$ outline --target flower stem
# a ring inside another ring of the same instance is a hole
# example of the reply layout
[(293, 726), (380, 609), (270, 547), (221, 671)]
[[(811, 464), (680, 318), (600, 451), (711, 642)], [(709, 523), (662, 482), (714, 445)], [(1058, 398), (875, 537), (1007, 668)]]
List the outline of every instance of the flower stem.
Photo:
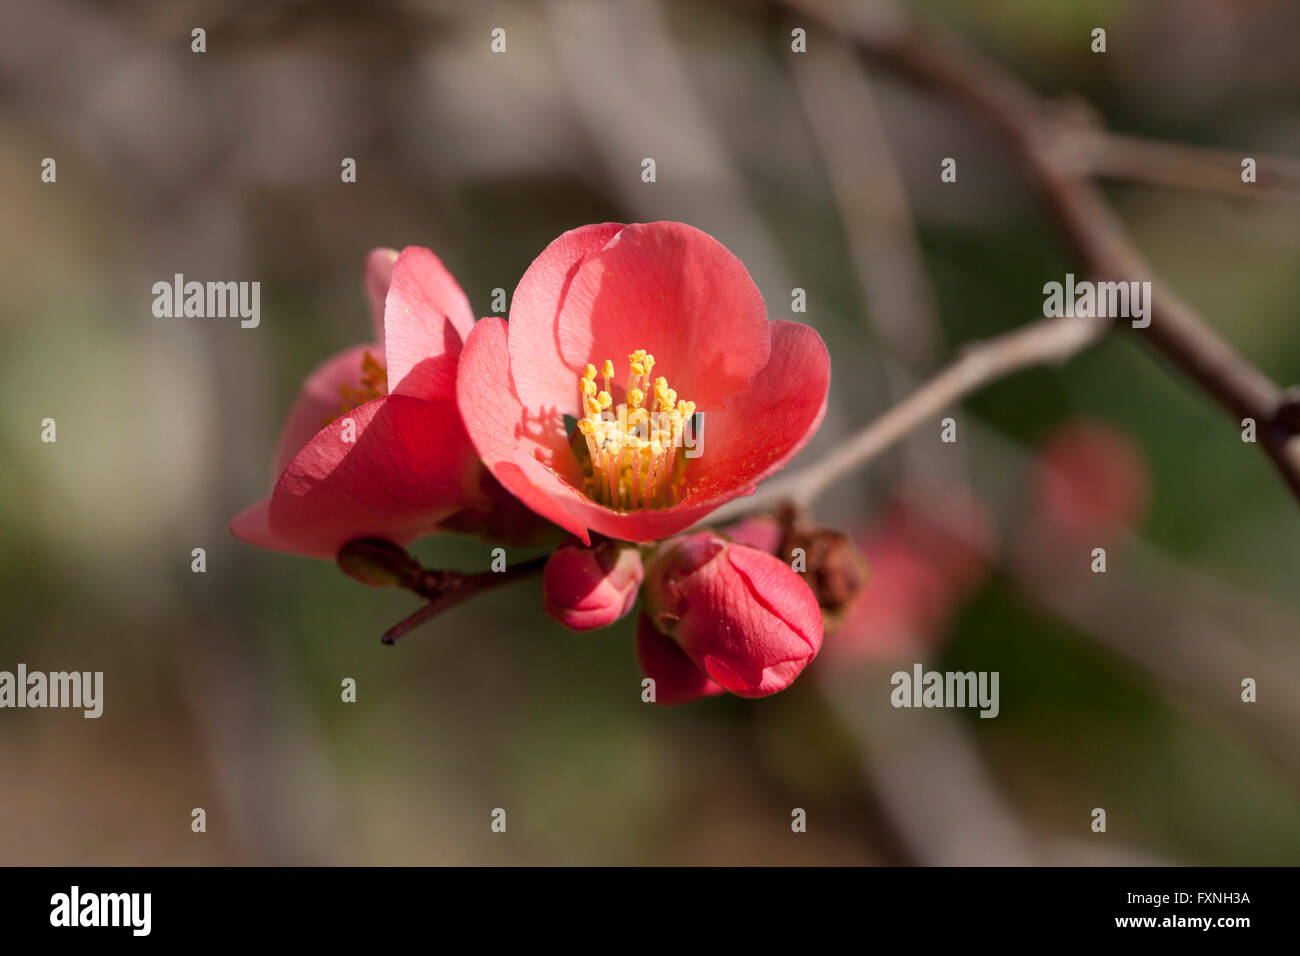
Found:
[(382, 637), (383, 644), (393, 644), (401, 637), (441, 613), (481, 592), (509, 582), (538, 573), (544, 568), (548, 556), (542, 556), (515, 565), (500, 572), (486, 572), (471, 574), (441, 571), (426, 571), (417, 592), (429, 599), (429, 603), (389, 629)]

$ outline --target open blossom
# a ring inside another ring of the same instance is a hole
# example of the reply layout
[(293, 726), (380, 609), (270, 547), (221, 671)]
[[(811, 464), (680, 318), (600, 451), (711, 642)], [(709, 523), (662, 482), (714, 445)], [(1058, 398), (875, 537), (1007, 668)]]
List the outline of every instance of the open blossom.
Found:
[(646, 569), (644, 614), (637, 631), (637, 654), (645, 676), (655, 680), (656, 703), (673, 704), (727, 691), (742, 697), (763, 697), (787, 688), (819, 652), (823, 635), (822, 616), (816, 597), (796, 572), (775, 556), (706, 531), (674, 538), (661, 547)]
[(370, 306), (375, 342), (350, 348), (326, 360), (308, 376), (284, 426), (271, 464), (272, 492), (233, 519), (229, 527), (238, 538), (263, 547), (332, 559), (342, 544), (357, 537), (384, 538), (401, 544), (442, 528), (461, 530), (535, 530), (539, 523), (530, 512), (518, 506), (483, 469), (458, 414), (455, 399), (456, 368), (463, 342), (474, 326), (473, 313), (462, 289), (432, 251), (412, 246), (400, 252), (376, 248), (365, 262), (365, 289)]
[(495, 477), (527, 506), (589, 544), (591, 531), (621, 540), (652, 541), (679, 532), (781, 468), (812, 437), (824, 414), (830, 373), (828, 351), (814, 329), (794, 322), (769, 320), (760, 294), (741, 263), (710, 235), (680, 223), (590, 225), (565, 233), (548, 246), (523, 276), (512, 299), (509, 322), (487, 317), (475, 326), (461, 356), (457, 392), (460, 410), (473, 443)]
[(572, 630), (585, 631), (608, 626), (625, 616), (633, 607), (644, 576), (643, 564), (637, 548), (606, 540), (592, 547), (570, 544), (560, 547), (549, 557), (543, 573), (544, 608), (551, 617)]

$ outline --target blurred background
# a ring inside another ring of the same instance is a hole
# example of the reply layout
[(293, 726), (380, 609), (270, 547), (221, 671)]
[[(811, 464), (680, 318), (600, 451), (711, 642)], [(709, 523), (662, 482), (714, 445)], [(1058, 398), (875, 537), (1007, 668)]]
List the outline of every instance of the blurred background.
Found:
[[(1013, 158), (984, 126), (873, 66), (799, 12), (760, 2), (97, 2), (0, 0), (0, 669), (104, 671), (104, 717), (54, 710), (0, 711), (0, 864), (706, 864), (1089, 863), (1297, 864), (1300, 856), (1300, 511), (1256, 445), (1136, 336), (1118, 335), (1061, 367), (1018, 373), (951, 409), (959, 441), (940, 443), (938, 419), (822, 496), (816, 518), (856, 535), (875, 577), (857, 612), (791, 690), (761, 702), (724, 698), (668, 710), (642, 704), (630, 619), (610, 631), (573, 635), (543, 616), (536, 579), (498, 590), (383, 648), (378, 636), (418, 605), (410, 595), (362, 587), (327, 564), (259, 551), (229, 536), (227, 519), (267, 490), (270, 451), (301, 379), (324, 358), (369, 333), (359, 271), (370, 247), (425, 244), (445, 260), (482, 316), (556, 234), (587, 222), (681, 219), (712, 233), (746, 263), (774, 315), (812, 323), (831, 345), (834, 378), (827, 421), (795, 467), (818, 459), (970, 343), (1041, 317), (1043, 284), (1076, 271)], [(989, 54), (1045, 95), (1083, 97), (1114, 131), (1251, 155), (1300, 156), (1300, 7), (1288, 1), (925, 0), (907, 8)], [(1117, 142), (1091, 152), (1126, 225), (1164, 279), (1244, 354), (1283, 384), (1300, 380), (1300, 218), (1294, 196), (1241, 197), (1160, 185), (1161, 163), (1134, 174)], [(999, 671), (1002, 712), (891, 709), (889, 673), (919, 661), (935, 669)], [(154, 318), (151, 285), (180, 271), (187, 279), (261, 281), (261, 321)], [(428, 565), (479, 571), (490, 561), (484, 543), (446, 537), (416, 547)], [(942, 158), (958, 158), (958, 182), (939, 183)], [(1108, 549), (1108, 573), (1091, 573), (1093, 547)], [(1240, 701), (1242, 678), (1258, 681), (1258, 703)], [(357, 703), (340, 703), (340, 681), (357, 680)], [(41, 183), (42, 158), (57, 159), (57, 183)], [(508, 811), (506, 835), (488, 829), (495, 807)], [(791, 315), (792, 289), (806, 290), (808, 312)], [(791, 833), (793, 808), (807, 810), (808, 833)], [(340, 182), (342, 158), (357, 160), (357, 182)], [(842, 8), (868, 16), (888, 9), (866, 0)], [(809, 52), (791, 52), (791, 30), (803, 26)], [(1096, 26), (1107, 29), (1107, 53), (1089, 51)], [(194, 807), (207, 810), (207, 833), (190, 832)], [(207, 53), (190, 52), (193, 28), (206, 29)], [(206, 548), (207, 573), (190, 571), (194, 547)], [(1107, 833), (1091, 832), (1093, 808), (1107, 810)], [(57, 443), (40, 441), (44, 418), (57, 420)], [(657, 182), (641, 181), (642, 158), (656, 159)]]

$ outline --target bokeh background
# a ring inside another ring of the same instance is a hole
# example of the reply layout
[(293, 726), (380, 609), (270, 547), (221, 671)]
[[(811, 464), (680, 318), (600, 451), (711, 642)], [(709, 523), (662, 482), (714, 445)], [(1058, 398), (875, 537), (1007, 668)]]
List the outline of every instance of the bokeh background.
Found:
[[(257, 551), (229, 537), (226, 520), (266, 490), (269, 454), (300, 379), (323, 358), (367, 335), (360, 265), (372, 246), (428, 245), (446, 261), (481, 315), (560, 231), (592, 221), (681, 219), (712, 233), (745, 261), (774, 314), (813, 323), (832, 346), (834, 376), (828, 420), (799, 463), (814, 462), (964, 346), (1041, 316), (1043, 284), (1073, 269), (1015, 161), (983, 126), (872, 66), (798, 13), (759, 2), (98, 2), (2, 0), (0, 43), (0, 669), (103, 670), (106, 711), (98, 721), (67, 711), (0, 711), (0, 864), (1300, 863), (1300, 512), (1255, 445), (1135, 336), (1119, 335), (1061, 367), (1018, 373), (952, 409), (960, 440), (941, 444), (937, 420), (821, 497), (816, 518), (857, 534), (877, 575), (861, 611), (789, 692), (758, 702), (725, 698), (669, 710), (642, 704), (630, 622), (597, 634), (571, 635), (541, 614), (539, 583), (525, 580), (453, 611), (389, 649), (378, 635), (417, 606), (412, 596), (360, 586), (328, 564)], [(1300, 156), (1300, 8), (1288, 1), (924, 0), (908, 7), (991, 55), (1046, 95), (1083, 97), (1115, 131), (1256, 155)], [(1244, 198), (1108, 179), (1123, 220), (1163, 277), (1249, 358), (1284, 383), (1300, 380), (1300, 205), (1286, 196)], [(917, 660), (942, 670), (999, 670), (1002, 712), (892, 710), (888, 674)], [(188, 278), (261, 281), (261, 327), (246, 331), (233, 319), (155, 319), (150, 286), (179, 272)], [(427, 564), (477, 571), (489, 563), (484, 543), (440, 538), (417, 547)], [(958, 157), (958, 183), (939, 183), (940, 159)], [(1107, 574), (1088, 571), (1094, 546), (1108, 548)], [(808, 27), (808, 54), (790, 53), (795, 26)], [(358, 182), (340, 183), (341, 158), (357, 159)], [(1257, 704), (1239, 701), (1245, 676), (1259, 681)], [(1108, 53), (1089, 52), (1095, 26), (1108, 30)], [(340, 703), (342, 678), (358, 681), (357, 703)], [(495, 807), (508, 810), (508, 833), (489, 832)], [(790, 315), (793, 288), (806, 289), (808, 312)], [(207, 549), (207, 573), (190, 572), (192, 548)], [(45, 156), (57, 159), (57, 184), (39, 181)], [(193, 807), (207, 810), (207, 833), (190, 833)], [(794, 807), (808, 811), (808, 833), (790, 832)], [(190, 52), (192, 28), (207, 30), (207, 53)], [(40, 442), (43, 418), (57, 419), (57, 443)], [(507, 53), (490, 52), (492, 28), (506, 29)], [(657, 159), (657, 183), (640, 181), (645, 156)], [(1090, 832), (1095, 807), (1108, 811), (1107, 833)]]

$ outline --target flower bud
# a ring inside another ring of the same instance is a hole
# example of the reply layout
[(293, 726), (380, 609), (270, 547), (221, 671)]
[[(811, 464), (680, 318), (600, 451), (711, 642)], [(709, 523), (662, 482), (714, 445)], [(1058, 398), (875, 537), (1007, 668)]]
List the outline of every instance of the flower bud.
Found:
[[(646, 613), (660, 633), (670, 639), (700, 673), (689, 674), (703, 694), (710, 692), (702, 676), (738, 696), (759, 697), (773, 694), (789, 686), (820, 649), (824, 627), (817, 599), (801, 577), (779, 558), (707, 531), (675, 538), (665, 543), (649, 564), (646, 579)], [(664, 656), (646, 654), (646, 640), (641, 639), (639, 655), (647, 676), (656, 679), (658, 700), (667, 703), (691, 697), (678, 693), (683, 678), (675, 667), (653, 674), (647, 665)]]
[(639, 616), (636, 639), (636, 656), (643, 674), (656, 682), (651, 702), (661, 705), (676, 705), (723, 693), (724, 689), (699, 668), (672, 639), (662, 634), (648, 616), (643, 613)]
[(549, 557), (543, 573), (544, 609), (558, 622), (575, 631), (586, 631), (610, 625), (625, 616), (632, 608), (644, 576), (644, 570), (638, 550), (618, 542), (604, 541), (592, 547), (569, 543), (559, 548)]

